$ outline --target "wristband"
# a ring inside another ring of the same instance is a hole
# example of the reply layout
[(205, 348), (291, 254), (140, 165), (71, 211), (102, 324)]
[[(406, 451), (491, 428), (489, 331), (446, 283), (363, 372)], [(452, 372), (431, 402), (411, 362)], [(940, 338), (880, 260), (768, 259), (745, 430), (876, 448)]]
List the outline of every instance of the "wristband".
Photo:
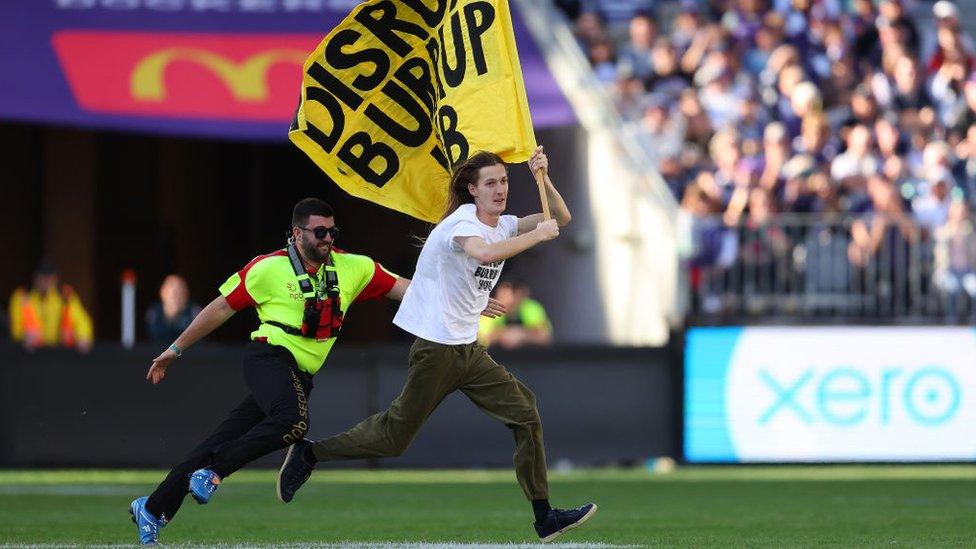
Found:
[(179, 359), (180, 356), (181, 357), (183, 350), (174, 343), (170, 345), (168, 349), (173, 351)]

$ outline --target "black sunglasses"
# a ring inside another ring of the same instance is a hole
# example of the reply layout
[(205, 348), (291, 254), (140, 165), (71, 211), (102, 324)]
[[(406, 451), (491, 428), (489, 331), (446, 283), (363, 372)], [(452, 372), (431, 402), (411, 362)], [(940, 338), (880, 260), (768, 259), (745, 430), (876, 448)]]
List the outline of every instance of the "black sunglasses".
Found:
[(326, 235), (330, 235), (334, 241), (340, 231), (337, 226), (328, 227), (324, 227), (320, 226), (313, 229), (312, 228), (302, 227), (298, 226), (297, 228), (307, 231), (312, 232), (317, 240), (324, 240)]

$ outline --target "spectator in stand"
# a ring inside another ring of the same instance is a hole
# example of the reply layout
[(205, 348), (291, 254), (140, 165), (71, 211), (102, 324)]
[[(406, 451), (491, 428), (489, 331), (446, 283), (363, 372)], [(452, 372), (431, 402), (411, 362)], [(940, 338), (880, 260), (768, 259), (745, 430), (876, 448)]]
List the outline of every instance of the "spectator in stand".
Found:
[(687, 89), (681, 93), (679, 101), (679, 111), (685, 126), (685, 141), (696, 144), (703, 149), (709, 146), (714, 131), (707, 115), (703, 109), (695, 89)]
[(159, 289), (160, 301), (147, 310), (145, 319), (147, 332), (152, 340), (160, 342), (172, 342), (187, 328), (195, 316), (202, 310), (197, 303), (190, 301), (190, 292), (185, 279), (175, 274), (170, 274), (164, 280)]
[(574, 33), (578, 43), (583, 51), (588, 53), (591, 47), (597, 43), (609, 39), (601, 19), (595, 12), (583, 12), (576, 20), (574, 29)]
[(822, 97), (816, 85), (809, 81), (803, 81), (796, 85), (791, 91), (789, 98), (789, 105), (791, 116), (801, 121), (801, 134), (802, 132), (802, 121), (810, 117), (817, 116), (821, 114), (823, 110)]
[(953, 113), (954, 115), (948, 128), (948, 139), (951, 143), (956, 144), (967, 137), (968, 128), (976, 123), (976, 72), (970, 73), (963, 87), (964, 105), (960, 105), (958, 111)]
[(849, 124), (859, 123), (869, 125), (873, 125), (879, 114), (879, 110), (877, 102), (871, 90), (866, 85), (859, 85), (854, 91), (851, 99), (850, 110), (851, 114)]
[(825, 114), (812, 114), (807, 116), (802, 120), (800, 137), (794, 141), (794, 148), (797, 154), (803, 154), (811, 156), (819, 167), (827, 167), (836, 156), (838, 147), (833, 140), (830, 126)]
[(759, 185), (773, 192), (777, 191), (784, 181), (783, 172), (784, 167), (791, 154), (790, 140), (782, 123), (774, 122), (765, 127), (763, 135), (763, 170), (759, 178)]
[(715, 181), (723, 196), (721, 203), (723, 206), (727, 205), (732, 196), (735, 185), (736, 170), (741, 159), (739, 136), (735, 129), (731, 127), (727, 127), (715, 133), (709, 144), (709, 153), (715, 164)]
[(965, 63), (947, 60), (942, 62), (929, 82), (928, 93), (931, 98), (939, 124), (948, 127), (952, 127), (959, 122), (967, 106), (963, 91), (965, 82), (970, 70)]
[[(749, 233), (749, 226), (761, 227), (754, 240), (736, 247), (739, 261), (763, 264), (778, 237), (766, 238), (778, 212), (847, 217), (789, 228), (785, 246), (797, 247), (790, 263), (800, 269), (804, 264), (803, 250), (817, 249), (815, 276), (806, 282), (825, 291), (867, 292), (867, 275), (886, 268), (891, 279), (874, 281), (890, 306), (907, 293), (908, 246), (923, 245), (912, 257), (924, 257), (953, 200), (962, 197), (976, 207), (976, 61), (972, 41), (960, 24), (960, 10), (952, 2), (940, 0), (929, 8), (903, 0), (732, 0), (726, 2), (681, 0), (673, 19), (655, 19), (648, 77), (641, 78), (644, 90), (632, 83), (634, 62), (622, 61), (614, 78), (632, 92), (617, 102), (627, 118), (638, 120), (631, 126), (677, 198), (700, 215), (683, 214), (690, 227), (707, 227), (702, 218), (709, 214)], [(618, 51), (630, 51), (631, 43), (647, 44), (648, 23), (632, 15), (633, 31)], [(597, 14), (578, 19), (578, 34), (606, 37)], [(831, 267), (844, 247), (847, 271)], [(934, 25), (919, 17), (919, 9), (933, 9)], [(922, 273), (921, 289), (934, 288), (925, 270), (912, 266)], [(735, 283), (717, 268), (711, 280)], [(651, 97), (640, 103), (637, 93)]]
[(928, 70), (930, 74), (938, 71), (944, 63), (951, 62), (964, 65), (968, 72), (973, 69), (973, 50), (972, 41), (968, 36), (964, 35), (958, 20), (958, 8), (951, 2), (943, 0), (933, 4), (933, 14), (936, 19), (936, 33), (937, 43), (936, 50), (928, 62)]
[(692, 78), (680, 68), (677, 48), (671, 39), (663, 37), (657, 40), (652, 51), (652, 69), (646, 81), (646, 88), (649, 93), (660, 95), (671, 102), (677, 101), (683, 92), (691, 86)]
[(671, 115), (667, 99), (656, 95), (647, 95), (645, 99), (645, 108), (643, 116), (635, 129), (636, 137), (660, 171), (665, 160), (671, 158), (677, 158), (681, 153), (685, 128), (682, 120)]
[(73, 288), (69, 285), (60, 283), (59, 274), (50, 262), (45, 260), (40, 265), (34, 275), (32, 288), (17, 287), (10, 300), (9, 307), (11, 338), (29, 350), (47, 347), (61, 347), (74, 348), (83, 354), (89, 352), (93, 345), (93, 329), (91, 319)]
[(960, 183), (961, 189), (971, 206), (976, 198), (976, 121), (966, 129), (965, 137), (955, 146), (955, 153), (959, 160), (956, 171), (959, 175), (958, 183)]
[(956, 321), (958, 299), (963, 290), (968, 297), (971, 316), (976, 320), (976, 247), (976, 236), (968, 204), (962, 200), (954, 200), (950, 206), (948, 218), (945, 223), (936, 230), (935, 237), (933, 282), (946, 296), (946, 312), (951, 323)]
[(763, 138), (765, 130), (770, 121), (769, 114), (760, 100), (757, 94), (750, 92), (746, 92), (746, 95), (740, 100), (737, 115), (737, 126), (744, 141), (754, 141), (758, 147)]
[(807, 308), (811, 312), (847, 312), (851, 306), (849, 294), (851, 281), (851, 266), (846, 254), (850, 245), (850, 238), (843, 226), (837, 223), (837, 218), (842, 212), (838, 196), (837, 187), (831, 183), (828, 175), (823, 172), (818, 172), (808, 177), (808, 187), (815, 195), (811, 211), (820, 213), (823, 217), (820, 221), (814, 223), (806, 233), (806, 237), (803, 243), (802, 254), (798, 254), (804, 266), (804, 287)]
[(842, 47), (832, 44), (833, 40), (848, 40), (848, 38), (839, 27), (835, 27), (833, 31), (828, 35), (825, 55), (829, 63), (827, 76), (821, 83), (825, 111), (835, 125), (849, 115), (849, 107), (853, 91), (857, 84), (859, 76), (853, 51), (846, 42)]
[(704, 27), (705, 18), (703, 16), (697, 0), (681, 0), (679, 11), (672, 24), (671, 37), (678, 51), (683, 55), (691, 46), (697, 35), (701, 32)]
[(620, 50), (617, 63), (619, 70), (642, 80), (646, 80), (651, 76), (653, 68), (652, 51), (658, 36), (658, 30), (656, 22), (648, 14), (638, 14), (632, 18), (629, 24), (629, 41)]
[(765, 68), (774, 50), (783, 41), (783, 20), (781, 15), (775, 12), (771, 12), (764, 15), (762, 25), (756, 30), (753, 44), (744, 44), (745, 52), (743, 56), (743, 68), (754, 77), (758, 77)]
[(895, 188), (899, 190), (903, 199), (911, 201), (916, 195), (913, 190), (919, 187), (918, 182), (912, 178), (901, 156), (891, 156), (883, 161), (882, 168), (882, 175), (889, 181), (891, 181)]
[(853, 38), (853, 52), (859, 66), (870, 66), (870, 53), (878, 42), (878, 34), (876, 25), (877, 13), (873, 0), (853, 0), (852, 13), (848, 20), (849, 26), (852, 30)]
[(954, 179), (949, 171), (943, 168), (932, 173), (924, 192), (917, 195), (912, 201), (912, 214), (919, 227), (924, 231), (926, 236), (931, 235), (935, 230), (946, 222), (955, 187)]
[(795, 90), (804, 80), (805, 76), (802, 67), (797, 63), (791, 63), (786, 65), (778, 75), (776, 87), (777, 96), (776, 109), (777, 118), (785, 125), (792, 138), (800, 134), (802, 119), (793, 108), (792, 97)]
[(627, 25), (636, 17), (642, 15), (653, 15), (657, 0), (581, 0), (583, 11), (597, 13), (600, 17), (615, 34), (622, 38), (626, 34), (622, 30), (627, 29)]
[(804, 214), (822, 211), (818, 202), (818, 189), (824, 185), (830, 185), (829, 176), (822, 171), (815, 171), (812, 162), (808, 169), (799, 174), (790, 173), (791, 177), (786, 179), (782, 189), (781, 208), (783, 212), (799, 213)]
[(769, 11), (765, 0), (733, 0), (729, 9), (722, 16), (721, 23), (729, 32), (731, 44), (735, 50), (741, 53), (755, 43), (757, 34), (763, 26), (763, 14)]
[(912, 246), (918, 244), (920, 235), (912, 219), (905, 210), (902, 199), (892, 185), (881, 177), (875, 176), (877, 183), (872, 185), (873, 210), (854, 222), (851, 229), (852, 239), (849, 249), (849, 255), (861, 288), (866, 290), (863, 296), (866, 313), (873, 315), (901, 315), (907, 313), (911, 289), (909, 285)]
[(926, 144), (922, 152), (922, 163), (916, 174), (919, 180), (923, 181), (915, 191), (919, 194), (925, 194), (927, 190), (925, 182), (931, 183), (938, 177), (945, 177), (944, 172), (948, 172), (954, 182), (953, 170), (957, 166), (952, 154), (952, 150), (946, 142), (941, 140), (935, 140)]
[(704, 172), (685, 188), (677, 217), (678, 237), (678, 254), (689, 274), (693, 299), (697, 300), (696, 305), (714, 311), (721, 307), (721, 302), (714, 284), (735, 261), (738, 254), (738, 244), (733, 231), (728, 229), (716, 215), (719, 211), (714, 179), (710, 173)]
[(879, 161), (873, 152), (871, 131), (868, 127), (859, 124), (848, 130), (846, 150), (834, 158), (831, 164), (830, 173), (832, 178), (845, 188), (852, 189), (863, 187), (866, 183), (866, 179), (880, 171)]
[(894, 115), (888, 116), (878, 118), (874, 125), (874, 138), (879, 153), (878, 160), (882, 164), (893, 158), (899, 158), (905, 154), (907, 148), (907, 144), (903, 139), (900, 131), (897, 125), (897, 119)]
[(699, 97), (713, 127), (719, 127), (734, 125), (738, 122), (739, 106), (742, 100), (741, 92), (737, 91), (733, 85), (734, 74), (728, 59), (728, 52), (719, 50), (715, 50), (708, 55), (701, 67), (695, 74), (694, 79), (695, 84), (700, 88)]
[(908, 259), (907, 245), (916, 240), (916, 226), (905, 211), (900, 197), (892, 185), (879, 174), (871, 178), (869, 187), (872, 204), (871, 210), (864, 216), (854, 221), (852, 228), (852, 240), (848, 253), (851, 262), (859, 268), (863, 268), (880, 259), (889, 263), (886, 267), (892, 272), (905, 269)]
[(731, 200), (725, 216), (726, 223), (732, 227), (739, 226), (741, 221), (740, 240), (741, 250), (739, 260), (742, 266), (746, 293), (766, 294), (777, 288), (784, 279), (785, 269), (784, 265), (791, 242), (780, 224), (776, 222), (777, 207), (771, 194), (767, 189), (743, 185), (738, 187)]
[(619, 113), (623, 121), (628, 122), (632, 122), (640, 119), (644, 113), (644, 109), (647, 103), (642, 82), (635, 76), (623, 75), (619, 75), (614, 85), (612, 92), (613, 99)]
[(971, 54), (976, 51), (972, 38), (963, 32), (960, 24), (958, 7), (952, 1), (946, 0), (939, 0), (933, 4), (932, 12), (935, 19), (937, 28), (946, 27), (956, 32), (965, 51)]
[(614, 45), (609, 39), (603, 39), (591, 44), (589, 51), (589, 58), (596, 76), (599, 81), (608, 86), (613, 85), (617, 79), (617, 71), (615, 58)]
[(479, 342), (486, 347), (499, 346), (505, 349), (514, 349), (529, 345), (546, 346), (552, 343), (552, 326), (543, 306), (537, 301), (530, 298), (531, 290), (525, 282), (519, 282), (501, 281), (495, 289), (495, 299), (504, 304), (508, 313), (497, 317), (479, 319)]
[(880, 106), (886, 110), (903, 111), (910, 110), (916, 112), (925, 107), (930, 105), (930, 100), (925, 90), (923, 79), (919, 73), (917, 60), (907, 55), (903, 55), (895, 61), (892, 75), (878, 73), (873, 81), (874, 93)]
[(910, 55), (918, 55), (920, 52), (920, 37), (918, 29), (913, 20), (907, 17), (902, 0), (881, 0), (879, 3), (879, 13), (880, 17), (888, 21), (898, 29), (901, 35), (899, 40), (908, 48)]
[(690, 44), (681, 56), (680, 65), (682, 70), (688, 74), (695, 74), (699, 69), (708, 53), (714, 49), (723, 45), (725, 38), (723, 29), (718, 25), (714, 24), (710, 24), (700, 28), (700, 30), (694, 35)]

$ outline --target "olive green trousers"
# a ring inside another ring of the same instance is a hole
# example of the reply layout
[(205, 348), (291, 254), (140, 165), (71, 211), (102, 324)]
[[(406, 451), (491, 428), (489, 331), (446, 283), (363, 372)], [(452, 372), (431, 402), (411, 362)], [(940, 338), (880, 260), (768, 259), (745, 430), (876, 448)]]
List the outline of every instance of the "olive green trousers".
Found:
[(548, 499), (548, 480), (541, 422), (534, 394), (527, 387), (491, 358), (484, 347), (476, 343), (457, 345), (445, 345), (418, 338), (411, 347), (405, 386), (386, 411), (372, 415), (345, 432), (314, 443), (314, 455), (320, 460), (326, 461), (399, 456), (406, 450), (424, 423), (446, 396), (459, 389), (478, 407), (513, 431), (516, 445), (514, 463), (517, 477), (527, 499)]

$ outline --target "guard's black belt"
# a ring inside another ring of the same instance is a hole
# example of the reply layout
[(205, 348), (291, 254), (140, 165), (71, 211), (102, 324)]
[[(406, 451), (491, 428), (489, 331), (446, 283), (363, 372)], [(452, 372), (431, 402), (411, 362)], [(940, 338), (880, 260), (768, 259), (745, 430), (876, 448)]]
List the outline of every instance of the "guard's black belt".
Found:
[(300, 328), (287, 325), (273, 320), (263, 322), (265, 323), (279, 328), (291, 335), (299, 336), (303, 336), (302, 330)]

